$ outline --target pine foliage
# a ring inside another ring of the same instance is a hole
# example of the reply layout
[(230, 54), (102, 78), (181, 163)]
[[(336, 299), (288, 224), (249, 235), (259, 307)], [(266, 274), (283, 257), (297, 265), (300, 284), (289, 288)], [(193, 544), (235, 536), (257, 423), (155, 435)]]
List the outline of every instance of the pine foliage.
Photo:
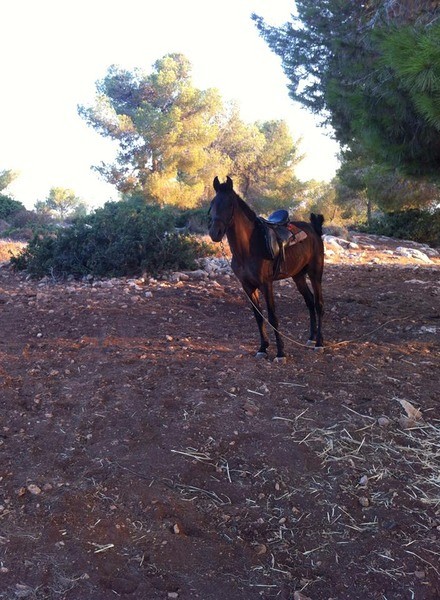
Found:
[(269, 203), (275, 201), (298, 186), (293, 169), (299, 160), (298, 141), (294, 141), (283, 122), (247, 124), (242, 120), (236, 106), (224, 106), (217, 89), (199, 90), (192, 83), (190, 62), (182, 54), (170, 54), (157, 61), (149, 74), (139, 70), (129, 71), (112, 65), (97, 86), (98, 93), (93, 106), (79, 106), (79, 113), (97, 132), (115, 142), (118, 149), (116, 162), (95, 166), (102, 177), (124, 194), (140, 193), (147, 202), (184, 208), (195, 207), (212, 197), (212, 180), (217, 175), (234, 177), (243, 195), (251, 202), (261, 187)]
[[(440, 161), (440, 26), (422, 3), (401, 11), (392, 3), (369, 2), (358, 3), (347, 0), (297, 0), (297, 12), (291, 22), (279, 27), (268, 26), (262, 18), (254, 15), (257, 27), (271, 49), (281, 57), (284, 70), (290, 81), (289, 92), (292, 97), (317, 114), (333, 127), (336, 138), (344, 149), (358, 149), (371, 160), (416, 176), (438, 176)], [(393, 14), (397, 14), (400, 18), (393, 21)]]

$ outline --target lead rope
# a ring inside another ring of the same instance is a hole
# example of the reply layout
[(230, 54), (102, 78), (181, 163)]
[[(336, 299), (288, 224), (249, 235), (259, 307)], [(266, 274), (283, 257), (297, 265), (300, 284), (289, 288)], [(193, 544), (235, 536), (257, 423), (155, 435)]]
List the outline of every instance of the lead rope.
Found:
[[(380, 325), (374, 329), (364, 334), (355, 337), (350, 340), (346, 340), (335, 343), (329, 344), (324, 348), (331, 348), (354, 342), (373, 333), (391, 323), (397, 321), (403, 321), (409, 319), (409, 317), (405, 317), (401, 318), (397, 318), (391, 319)], [(287, 335), (281, 332), (271, 324), (261, 311), (255, 304), (243, 288), (241, 288), (249, 301), (253, 307), (270, 327), (281, 336), (298, 346), (307, 348), (311, 348), (305, 344), (300, 343)], [(226, 255), (223, 240), (221, 240), (220, 245), (223, 257), (230, 266), (229, 259)]]

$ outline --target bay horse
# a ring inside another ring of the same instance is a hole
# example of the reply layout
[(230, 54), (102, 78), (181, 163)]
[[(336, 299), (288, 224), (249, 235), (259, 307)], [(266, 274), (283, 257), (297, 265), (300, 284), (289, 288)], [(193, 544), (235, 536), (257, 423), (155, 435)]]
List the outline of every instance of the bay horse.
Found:
[[(275, 333), (277, 352), (275, 361), (285, 362), (284, 342), (278, 328), (278, 321), (275, 310), (273, 281), (291, 277), (305, 301), (310, 314), (310, 333), (307, 345), (322, 350), (323, 338), (321, 329), (323, 310), (322, 279), (324, 260), (324, 251), (322, 233), (323, 216), (311, 214), (310, 222), (293, 222), (297, 227), (307, 233), (307, 237), (302, 241), (286, 248), (281, 273), (274, 269), (274, 260), (267, 254), (264, 229), (265, 225), (245, 201), (234, 191), (232, 179), (228, 176), (225, 183), (220, 183), (218, 177), (214, 177), (213, 186), (216, 194), (211, 202), (209, 211), (210, 219), (208, 232), (213, 242), (221, 242), (226, 234), (232, 255), (231, 267), (251, 302), (260, 335), (260, 346), (256, 354), (257, 358), (266, 358), (269, 341), (259, 301), (260, 291), (264, 297), (267, 308), (268, 320)], [(313, 294), (306, 280), (306, 275), (310, 278)]]

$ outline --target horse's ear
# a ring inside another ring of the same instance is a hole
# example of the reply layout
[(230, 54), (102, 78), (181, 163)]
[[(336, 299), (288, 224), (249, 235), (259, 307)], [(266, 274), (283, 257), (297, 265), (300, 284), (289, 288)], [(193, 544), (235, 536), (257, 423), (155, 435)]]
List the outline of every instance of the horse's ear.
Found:
[(220, 187), (220, 182), (218, 178), (218, 176), (216, 176), (213, 181), (213, 186), (215, 191), (218, 192)]
[(228, 175), (226, 179), (226, 184), (228, 188), (228, 190), (232, 191), (233, 189), (233, 182), (232, 180)]

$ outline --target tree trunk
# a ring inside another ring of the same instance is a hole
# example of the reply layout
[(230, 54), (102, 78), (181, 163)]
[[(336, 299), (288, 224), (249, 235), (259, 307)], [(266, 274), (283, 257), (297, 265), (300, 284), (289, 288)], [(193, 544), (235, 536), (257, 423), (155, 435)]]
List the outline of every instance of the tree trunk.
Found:
[(371, 200), (367, 195), (367, 223), (369, 227), (371, 226), (372, 210), (372, 204)]

